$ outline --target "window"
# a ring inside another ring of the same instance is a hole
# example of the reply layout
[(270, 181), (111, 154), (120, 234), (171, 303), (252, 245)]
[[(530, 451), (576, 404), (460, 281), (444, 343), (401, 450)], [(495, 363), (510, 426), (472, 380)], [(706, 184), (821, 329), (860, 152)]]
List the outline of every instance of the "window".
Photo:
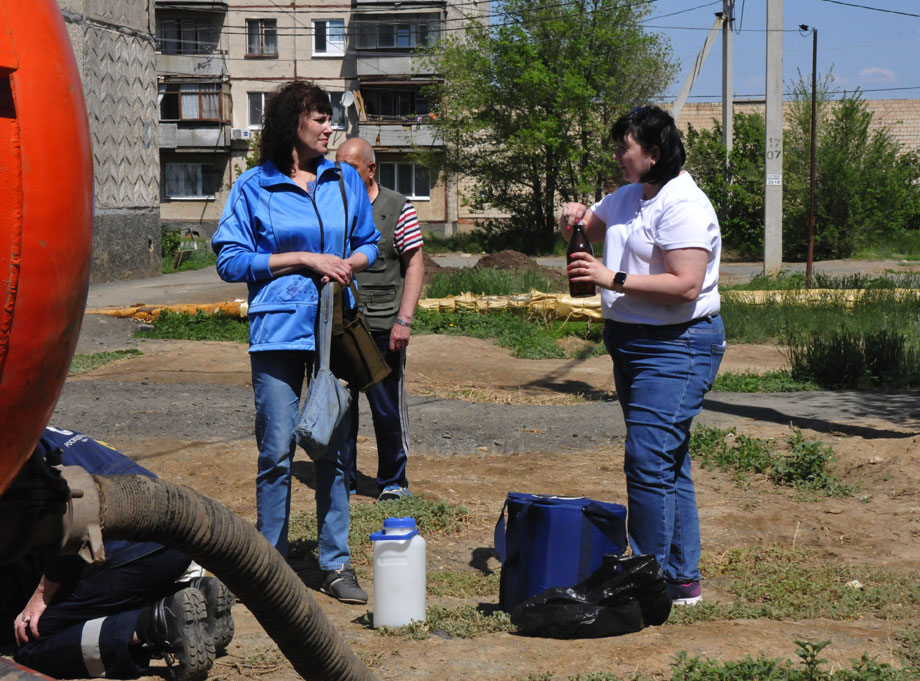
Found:
[(389, 20), (382, 20), (378, 22), (360, 21), (355, 22), (355, 30), (357, 37), (357, 48), (361, 50), (386, 49), (410, 49), (427, 45), (437, 39), (440, 25), (439, 20), (432, 21), (430, 17), (423, 17), (411, 18), (403, 21)]
[(418, 164), (408, 163), (396, 163), (380, 162), (378, 166), (378, 175), (377, 180), (380, 185), (401, 193), (412, 199), (430, 199), (430, 188), (429, 169)]
[(213, 199), (218, 179), (214, 167), (208, 164), (198, 163), (174, 163), (166, 162), (164, 175), (165, 175), (164, 191), (166, 198), (184, 198)]
[(157, 49), (164, 54), (210, 54), (217, 50), (218, 28), (215, 26), (192, 19), (165, 19), (157, 22)]
[(247, 33), (247, 56), (278, 57), (277, 43), (277, 21), (273, 19), (246, 19)]
[(344, 19), (329, 19), (327, 20), (313, 20), (313, 27), (314, 40), (313, 51), (313, 55), (340, 56), (344, 56), (345, 50), (345, 40)]
[(342, 98), (345, 92), (330, 92), (329, 96), (332, 109), (332, 119), (331, 123), (333, 128), (339, 130), (346, 130), (348, 121), (345, 107), (342, 103)]
[(230, 123), (230, 101), (228, 92), (223, 91), (220, 83), (161, 83), (159, 87), (160, 121), (217, 121)]
[(400, 121), (415, 120), (420, 116), (428, 115), (429, 109), (427, 99), (420, 93), (414, 90), (384, 90), (362, 89), (367, 114), (371, 120), (396, 120)]
[(263, 92), (247, 92), (248, 108), (248, 127), (251, 129), (261, 129), (265, 108), (271, 96), (271, 93)]

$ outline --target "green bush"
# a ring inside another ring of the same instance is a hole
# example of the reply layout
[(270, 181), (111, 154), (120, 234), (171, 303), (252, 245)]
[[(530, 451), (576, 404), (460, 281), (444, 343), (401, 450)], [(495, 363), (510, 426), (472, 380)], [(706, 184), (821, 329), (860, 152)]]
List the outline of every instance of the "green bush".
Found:
[(920, 384), (920, 356), (915, 341), (902, 332), (885, 329), (866, 331), (852, 331), (842, 328), (835, 332), (825, 333), (812, 332), (809, 336), (792, 335), (786, 341), (785, 350), (789, 358), (792, 376), (797, 380), (812, 381), (822, 387), (830, 389), (847, 389), (877, 387), (896, 388), (908, 388)]
[(170, 228), (165, 224), (161, 224), (161, 256), (164, 263), (172, 263), (176, 256), (182, 242), (182, 238), (179, 232)]

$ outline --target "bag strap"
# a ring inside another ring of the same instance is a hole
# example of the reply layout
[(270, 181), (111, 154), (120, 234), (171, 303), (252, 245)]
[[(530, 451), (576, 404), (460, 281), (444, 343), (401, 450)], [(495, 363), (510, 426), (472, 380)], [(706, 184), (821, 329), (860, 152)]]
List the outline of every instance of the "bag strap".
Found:
[[(522, 533), (518, 531), (512, 535), (510, 545), (508, 544), (505, 520), (505, 513), (510, 499), (506, 498), (505, 502), (494, 532), (494, 546), (496, 554), (502, 564), (516, 560), (521, 551)], [(520, 507), (513, 519), (516, 525), (522, 523), (535, 502), (531, 499), (521, 500), (517, 500)], [(511, 526), (512, 518), (509, 511), (508, 518), (508, 525)]]
[(330, 370), (330, 354), (333, 326), (333, 302), (334, 294), (332, 283), (322, 286), (318, 329), (315, 335), (316, 355), (319, 361), (314, 361), (314, 375), (323, 369)]

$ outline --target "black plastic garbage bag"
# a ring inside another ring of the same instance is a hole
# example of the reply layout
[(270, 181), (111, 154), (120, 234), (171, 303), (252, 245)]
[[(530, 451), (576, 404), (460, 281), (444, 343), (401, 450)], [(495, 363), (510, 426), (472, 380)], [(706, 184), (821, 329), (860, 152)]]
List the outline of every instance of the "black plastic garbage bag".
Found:
[(668, 619), (672, 605), (661, 570), (654, 556), (646, 555), (624, 557), (614, 554), (604, 555), (601, 566), (584, 581), (572, 587), (553, 587), (519, 604), (511, 612), (511, 621), (522, 633), (553, 638), (594, 638), (637, 632), (645, 627), (663, 624)]

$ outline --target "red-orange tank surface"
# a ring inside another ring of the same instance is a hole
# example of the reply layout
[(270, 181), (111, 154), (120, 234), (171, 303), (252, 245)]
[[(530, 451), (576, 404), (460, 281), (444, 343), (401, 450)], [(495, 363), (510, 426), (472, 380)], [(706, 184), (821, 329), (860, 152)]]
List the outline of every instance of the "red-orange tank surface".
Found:
[(64, 22), (54, 0), (0, 0), (0, 494), (4, 491), (34, 447), (55, 406), (68, 371), (78, 335), (87, 293), (92, 237), (93, 197), (93, 170), (87, 117), (80, 78)]

